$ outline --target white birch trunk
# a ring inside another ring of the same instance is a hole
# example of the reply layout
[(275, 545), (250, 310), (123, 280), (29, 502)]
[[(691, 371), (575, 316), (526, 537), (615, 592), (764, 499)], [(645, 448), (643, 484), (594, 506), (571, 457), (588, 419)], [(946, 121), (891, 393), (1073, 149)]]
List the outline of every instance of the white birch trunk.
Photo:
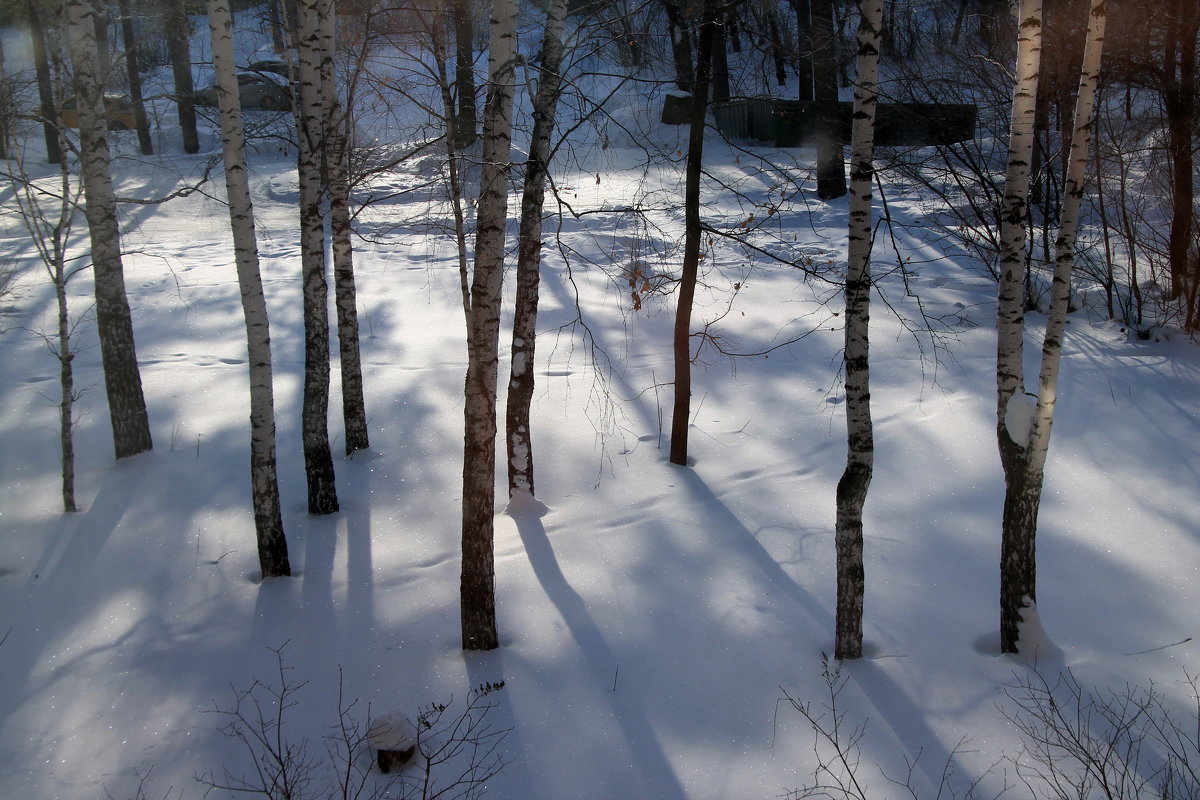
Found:
[(321, 81), (327, 114), (325, 127), (326, 135), (325, 161), (329, 184), (330, 234), (334, 276), (335, 302), (339, 347), (345, 450), (347, 456), (369, 447), (369, 441), (362, 372), (354, 270), (349, 186), (348, 139), (347, 116), (341, 103), (335, 80), (333, 55), (336, 51), (336, 8), (333, 0), (325, 0), (320, 19), (320, 39), (322, 44)]
[(65, 26), (74, 69), (74, 82), (80, 125), (80, 160), (85, 199), (85, 213), (89, 228), (96, 303), (96, 315), (115, 452), (118, 459), (151, 450), (152, 442), (136, 353), (130, 308), (125, 290), (116, 200), (110, 173), (110, 156), (106, 135), (107, 124), (103, 104), (103, 81), (98, 64), (94, 7), (91, 0), (65, 0), (63, 5)]
[(493, 537), (494, 533), (496, 414), (500, 313), (503, 267), (515, 67), (517, 7), (515, 0), (495, 0), (490, 21), (489, 78), (483, 124), (483, 160), (477, 218), (477, 236), (468, 333), (470, 354), (465, 385), (465, 419), (463, 485), (462, 571), (460, 584), (462, 645), (465, 650), (492, 649), (498, 646), (495, 614)]
[[(1042, 28), (1042, 0), (1021, 0), (1018, 11), (1018, 44), (1006, 184), (1001, 223), (997, 331), (997, 436), (1006, 487), (1002, 527), (1000, 594), (1001, 651), (1016, 652), (1023, 609), (1036, 602), (1035, 534), (1041, 478), (1027, 471), (1027, 438), (1008, 424), (1018, 416), (1009, 412), (1015, 396), (1024, 392), (1023, 358), (1026, 264), (1026, 216), (1035, 130), (1036, 100), (1040, 71)], [(1034, 492), (1029, 479), (1034, 478), (1038, 489)]]
[(250, 391), (251, 452), (250, 467), (252, 497), (261, 576), (265, 578), (290, 575), (290, 564), (281, 513), (277, 476), (272, 362), (268, 313), (261, 278), (245, 151), (245, 139), (233, 50), (232, 21), (228, 0), (208, 0), (208, 18), (218, 93), (226, 189), (238, 280), (246, 328)]
[(882, 0), (861, 0), (858, 34), (857, 79), (854, 92), (849, 217), (844, 358), (848, 447), (846, 468), (837, 488), (836, 540), (837, 564), (837, 600), (835, 658), (852, 659), (862, 656), (862, 623), (865, 587), (863, 555), (863, 511), (873, 471), (873, 429), (870, 404), (869, 371), (869, 321), (871, 284), (873, 151), (875, 132), (880, 37), (883, 13)]
[(1054, 412), (1063, 341), (1069, 304), (1079, 218), (1084, 190), (1084, 180), (1088, 164), (1096, 94), (1099, 81), (1107, 14), (1108, 0), (1091, 0), (1079, 86), (1076, 98), (1058, 235), (1056, 239), (1056, 255), (1051, 300), (1042, 352), (1037, 406), (1029, 439), (1028, 456), (1031, 470), (1043, 471), (1047, 457)]
[(322, 212), (322, 178), (321, 161), (325, 143), (324, 128), (326, 113), (321, 85), (322, 52), (319, 28), (320, 0), (302, 0), (298, 5), (298, 29), (296, 39), (299, 62), (300, 97), (297, 116), (299, 148), (298, 166), (301, 255), (305, 330), (305, 369), (302, 416), (302, 432), (308, 492), (309, 513), (320, 515), (337, 512), (338, 504), (328, 431), (329, 373), (330, 367), (329, 344), (328, 289), (326, 278), (324, 216)]
[(510, 499), (522, 494), (535, 496), (534, 463), (530, 419), (530, 408), (535, 387), (534, 368), (538, 303), (539, 295), (543, 202), (549, 165), (551, 140), (562, 79), (560, 73), (563, 54), (563, 30), (568, 0), (553, 0), (548, 10), (544, 31), (538, 86), (533, 103), (534, 126), (529, 156), (526, 162), (520, 226), (510, 374), (506, 411), (506, 430), (509, 494)]
[(1083, 189), (1107, 12), (1107, 0), (1091, 0), (1079, 89), (1077, 94), (1056, 249), (1056, 258), (1051, 304), (1043, 343), (1038, 395), (1029, 431), (1009, 430), (1008, 420), (1015, 420), (1016, 414), (1001, 416), (1001, 452), (1010, 451), (1005, 463), (1006, 493), (1004, 508), (1001, 577), (1001, 651), (1018, 652), (1022, 609), (1036, 602), (1036, 540), (1037, 522), (1056, 399), (1056, 393), (1069, 300), (1077, 228)]

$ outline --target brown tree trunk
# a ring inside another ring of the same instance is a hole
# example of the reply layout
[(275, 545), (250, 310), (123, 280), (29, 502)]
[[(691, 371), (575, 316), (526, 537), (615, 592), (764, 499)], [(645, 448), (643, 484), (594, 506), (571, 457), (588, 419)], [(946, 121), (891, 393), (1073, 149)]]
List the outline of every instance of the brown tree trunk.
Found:
[(801, 101), (814, 101), (813, 51), (811, 4), (810, 0), (789, 0), (795, 14), (797, 23), (797, 41), (796, 68), (799, 91), (797, 99)]
[(836, 51), (832, 0), (811, 0), (812, 28), (812, 63), (814, 78), (814, 97), (817, 107), (816, 134), (817, 164), (817, 194), (820, 199), (828, 201), (844, 196), (847, 191), (841, 134), (838, 96)]
[(685, 183), (685, 244), (673, 336), (674, 390), (670, 453), (670, 463), (687, 466), (691, 387), (691, 320), (702, 242), (702, 229), (700, 213), (700, 182), (702, 174), (705, 121), (716, 34), (717, 0), (705, 0), (702, 16), (695, 82), (691, 99), (689, 144)]
[(185, 153), (194, 154), (199, 152), (199, 142), (194, 101), (194, 89), (191, 67), (191, 57), (188, 39), (189, 29), (188, 17), (181, 0), (164, 0), (162, 9), (173, 74), (177, 110)]
[(693, 72), (691, 38), (690, 28), (676, 0), (662, 0), (668, 22), (676, 80), (676, 84), (681, 91), (691, 92), (694, 77)]
[(62, 158), (57, 125), (57, 107), (52, 84), (43, 22), (36, 0), (28, 0), (27, 7), (33, 51), (41, 114), (43, 118), (43, 131), (48, 163), (59, 164)]
[(458, 108), (456, 126), (458, 139), (457, 144), (460, 148), (468, 147), (475, 142), (478, 135), (478, 123), (476, 107), (476, 87), (474, 67), (474, 26), (471, 6), (468, 0), (451, 0), (454, 25), (456, 50), (455, 71), (455, 84), (457, 91)]
[(128, 0), (120, 0), (119, 7), (122, 25), (122, 32), (131, 101), (133, 107), (141, 155), (153, 155), (153, 146), (142, 94), (141, 79), (137, 55), (133, 23)]

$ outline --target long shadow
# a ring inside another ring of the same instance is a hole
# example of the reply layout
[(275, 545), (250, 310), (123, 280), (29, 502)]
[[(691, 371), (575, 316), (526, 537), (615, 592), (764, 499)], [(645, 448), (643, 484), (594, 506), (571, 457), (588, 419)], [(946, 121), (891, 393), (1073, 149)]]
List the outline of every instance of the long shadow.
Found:
[[(912, 701), (901, 687), (869, 658), (847, 663), (846, 670), (886, 724), (893, 730), (900, 741), (921, 742), (922, 756), (915, 766), (936, 786), (941, 777), (943, 767), (953, 759), (953, 753), (940, 744), (937, 735), (924, 720), (923, 713)], [(716, 495), (699, 474), (691, 469), (680, 469), (682, 483), (692, 495), (694, 503), (702, 505), (713, 529), (737, 540), (729, 550), (746, 554), (768, 581), (808, 613), (826, 633), (819, 638), (832, 644), (835, 620), (829, 609), (832, 603), (825, 605), (797, 583), (760, 544), (757, 539)]]
[[(603, 686), (612, 679), (611, 674), (601, 672), (598, 666), (616, 663), (618, 659), (608, 646), (601, 631), (592, 618), (582, 598), (570, 585), (562, 571), (540, 518), (530, 514), (513, 517), (533, 570), (547, 596), (555, 605), (576, 642), (585, 651), (585, 660), (596, 685)], [(649, 796), (657, 800), (684, 799), (686, 794), (665, 754), (636, 694), (627, 691), (619, 693), (606, 693), (616, 720), (628, 744), (631, 756), (640, 761), (635, 764), (646, 787), (651, 790)]]
[(831, 642), (834, 628), (834, 619), (827, 606), (821, 604), (812, 594), (797, 583), (766, 550), (755, 536), (712, 490), (697, 472), (690, 468), (677, 468), (682, 482), (693, 498), (691, 506), (703, 506), (712, 529), (734, 539), (735, 552), (744, 553), (774, 587), (790, 598), (813, 618), (825, 630), (829, 632)]

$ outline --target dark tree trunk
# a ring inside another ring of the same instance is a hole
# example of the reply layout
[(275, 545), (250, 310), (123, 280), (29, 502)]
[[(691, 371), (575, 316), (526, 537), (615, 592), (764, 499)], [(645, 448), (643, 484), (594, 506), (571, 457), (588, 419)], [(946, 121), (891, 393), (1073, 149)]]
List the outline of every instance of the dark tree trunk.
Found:
[(714, 24), (714, 35), (712, 58), (712, 78), (711, 99), (715, 102), (720, 102), (728, 100), (731, 93), (728, 60), (727, 35), (727, 21), (717, 20)]
[(1027, 466), (1024, 450), (1012, 443), (1013, 451), (1005, 461), (1005, 493), (1002, 528), (1000, 604), (1001, 614), (1001, 652), (1017, 654), (1023, 610), (1036, 604), (1036, 531), (1042, 484), (1042, 472), (1031, 473)]
[(692, 61), (691, 31), (676, 0), (663, 0), (664, 7), (667, 15), (677, 87), (686, 93), (691, 91), (694, 77)]
[(812, 27), (811, 4), (810, 0), (789, 0), (794, 10), (797, 22), (797, 40), (796, 69), (799, 89), (798, 100), (803, 101), (813, 101), (815, 96), (814, 92)]
[(0, 42), (0, 80), (4, 83), (0, 88), (0, 159), (7, 159), (9, 155), (9, 141), (10, 137), (9, 122), (12, 112), (12, 99), (10, 85), (4, 68), (5, 56), (2, 42)]
[(691, 99), (689, 147), (686, 171), (685, 199), (685, 246), (679, 286), (673, 336), (674, 394), (670, 452), (670, 463), (687, 466), (691, 387), (691, 351), (690, 332), (692, 308), (697, 281), (702, 235), (700, 212), (700, 182), (702, 170), (707, 101), (716, 36), (716, 0), (706, 0), (702, 16), (695, 84)]
[(119, 8), (121, 17), (123, 42), (130, 92), (131, 102), (133, 107), (141, 155), (153, 155), (153, 147), (142, 93), (141, 78), (137, 56), (134, 28), (128, 0), (120, 0)]
[(1195, 172), (1193, 136), (1197, 123), (1197, 38), (1200, 33), (1200, 10), (1194, 0), (1169, 0), (1166, 67), (1169, 79), (1163, 93), (1167, 115), (1168, 145), (1171, 157), (1172, 214), (1168, 245), (1170, 270), (1172, 279), (1171, 294), (1176, 297), (1186, 297), (1188, 302), (1187, 323), (1193, 323), (1195, 312), (1193, 298), (1197, 287), (1188, 285), (1190, 276), (1189, 259), (1195, 221), (1193, 184)]
[(49, 60), (46, 44), (44, 28), (36, 0), (29, 0), (27, 5), (41, 112), (43, 119), (43, 131), (48, 163), (59, 164), (62, 158), (57, 127), (57, 107), (52, 85)]
[(847, 190), (843, 152), (841, 140), (837, 80), (837, 67), (832, 0), (811, 0), (813, 55), (814, 95), (818, 113), (816, 131), (817, 167), (817, 194), (821, 200), (832, 200), (844, 196)]
[(181, 128), (184, 151), (189, 154), (198, 153), (200, 148), (196, 120), (189, 40), (189, 21), (181, 0), (164, 0), (163, 8), (164, 22), (172, 68), (178, 117)]
[(771, 53), (775, 70), (776, 79), (778, 86), (785, 86), (787, 80), (786, 65), (779, 26), (778, 17), (773, 7), (767, 11), (767, 21), (770, 40)]
[(476, 106), (476, 88), (474, 66), (474, 28), (471, 5), (467, 0), (453, 0), (452, 5), (456, 48), (455, 85), (457, 89), (458, 108), (456, 126), (459, 148), (468, 147), (475, 142), (478, 135), (478, 122)]

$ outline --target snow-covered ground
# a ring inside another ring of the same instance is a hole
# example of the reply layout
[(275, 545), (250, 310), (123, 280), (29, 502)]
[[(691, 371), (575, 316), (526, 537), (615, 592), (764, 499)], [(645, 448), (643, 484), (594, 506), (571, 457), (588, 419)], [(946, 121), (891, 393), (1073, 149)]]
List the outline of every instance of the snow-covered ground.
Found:
[[(618, 212), (562, 221), (562, 243), (545, 252), (533, 433), (541, 514), (496, 512), (497, 596), (502, 647), (486, 654), (460, 651), (457, 608), (464, 335), (454, 246), (428, 226), (427, 195), (412, 195), (362, 218), (381, 238), (356, 252), (372, 450), (336, 464), (342, 512), (324, 519), (307, 516), (298, 421), (303, 358), (294, 158), (266, 147), (253, 155), (256, 213), (273, 332), (281, 487), (294, 577), (259, 583), (249, 498), (246, 346), (220, 183), (184, 200), (125, 210), (126, 276), (156, 450), (114, 464), (93, 323), (82, 327), (76, 385), (86, 387), (77, 434), (79, 514), (60, 513), (56, 416), (57, 364), (33, 332), (5, 333), (0, 391), (0, 798), (132, 798), (142, 775), (146, 797), (203, 797), (197, 774), (252, 768), (212, 711), (257, 679), (278, 687), (277, 649), (299, 689), (285, 732), (319, 757), (337, 716), (339, 679), (355, 720), (465, 699), (472, 686), (505, 681), (486, 722), (509, 733), (499, 748), (508, 764), (485, 793), (504, 800), (769, 798), (808, 782), (815, 764), (811, 728), (782, 697), (827, 701), (821, 654), (832, 650), (834, 490), (846, 452), (839, 377), (840, 305), (830, 284), (754, 260), (732, 243), (713, 242), (695, 327), (724, 314), (716, 332), (745, 352), (814, 332), (765, 356), (728, 359), (709, 351), (695, 377), (690, 469), (668, 465), (671, 299), (651, 296), (636, 310), (619, 272), (635, 260), (669, 273), (682, 235), (678, 165), (641, 168), (646, 154), (614, 125), (555, 173), (558, 186), (578, 211), (623, 207), (637, 194), (658, 207), (644, 228)], [(994, 284), (920, 240), (921, 198), (896, 189), (890, 198), (899, 252), (911, 260), (907, 288), (895, 270), (883, 279), (871, 326), (877, 462), (866, 514), (866, 659), (843, 666), (846, 725), (866, 723), (860, 775), (879, 797), (906, 793), (880, 774), (903, 779), (909, 759), (917, 792), (932, 798), (948, 759), (963, 778), (984, 774), (987, 793), (1011, 784), (1020, 742), (1004, 690), (1036, 666), (1049, 680), (1068, 667), (1083, 685), (1115, 689), (1154, 682), (1173, 710), (1189, 705), (1185, 671), (1197, 671), (1197, 414), (1200, 410), (1200, 355), (1189, 341), (1141, 341), (1083, 311), (1071, 319), (1039, 533), (1039, 622), (1028, 656), (998, 656), (999, 521), (1003, 487), (994, 438)], [(820, 204), (809, 181), (775, 218), (789, 249), (835, 269), (845, 246), (846, 203)], [(216, 150), (183, 157), (166, 117), (155, 141), (164, 155), (116, 162), (122, 192), (152, 194), (199, 169)], [(775, 191), (751, 158), (710, 135), (709, 168), (762, 202)], [(654, 103), (630, 90), (615, 113), (669, 153), (681, 132), (658, 125)], [(53, 327), (51, 290), (31, 276), (18, 322), (35, 333)], [(917, 296), (929, 317), (951, 320), (936, 342), (898, 321), (918, 319)], [(713, 188), (707, 215), (736, 222), (748, 210)], [(3, 250), (30, 259), (25, 233), (5, 217)], [(85, 273), (70, 285), (73, 309), (84, 313), (92, 287)], [(892, 243), (878, 252), (881, 275), (896, 264)], [(340, 448), (340, 410), (329, 415), (335, 451)], [(125, 156), (137, 151), (132, 133), (115, 136)], [(1030, 359), (1037, 357), (1038, 315), (1031, 315)], [(803, 173), (812, 152), (794, 151)]]

